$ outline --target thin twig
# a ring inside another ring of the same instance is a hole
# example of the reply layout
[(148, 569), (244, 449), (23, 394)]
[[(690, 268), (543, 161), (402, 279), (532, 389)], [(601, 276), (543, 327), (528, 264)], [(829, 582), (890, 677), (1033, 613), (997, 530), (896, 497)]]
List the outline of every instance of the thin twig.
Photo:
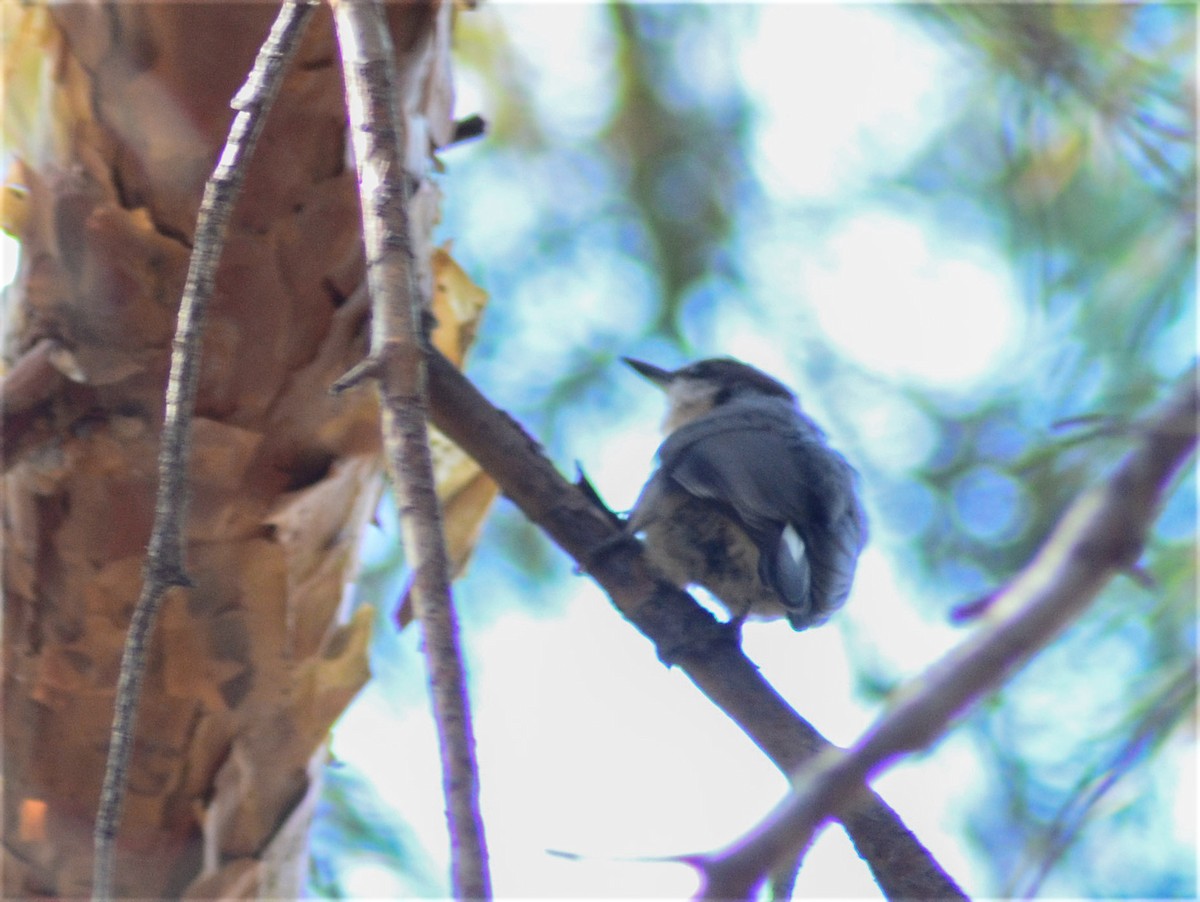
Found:
[(1195, 371), (1191, 372), (1160, 411), (1145, 425), (1141, 444), (1130, 452), (1106, 482), (1082, 495), (1068, 510), (1036, 556), (998, 596), (988, 616), (994, 621), (928, 671), (846, 752), (830, 752), (804, 768), (794, 778), (795, 791), (741, 841), (706, 861), (703, 899), (749, 898), (773, 863), (803, 847), (824, 819), (861, 791), (866, 781), (899, 756), (931, 745), (966, 708), (997, 687), (1076, 618), (1114, 575), (1134, 564), (1141, 552), (1146, 536), (1174, 478), (1191, 457), (1197, 441), (1198, 390)]
[[(656, 580), (645, 564), (639, 543), (618, 541), (621, 533), (611, 513), (559, 474), (535, 442), (514, 420), (494, 407), (446, 358), (433, 354), (428, 359), (433, 423), (481, 465), (524, 514), (579, 563), (606, 592), (622, 614), (653, 642), (660, 658), (679, 666), (704, 694), (750, 737), (783, 773), (790, 774), (831, 745), (778, 694), (715, 619), (682, 590)], [(868, 790), (856, 808), (839, 814), (856, 849), (888, 898), (961, 899), (965, 895), (878, 794)]]
[(374, 0), (333, 0), (337, 37), (341, 53), (354, 152), (358, 169), (368, 284), (372, 300), (371, 364), (360, 373), (376, 377), (382, 397), (383, 438), (390, 474), (397, 493), (406, 557), (413, 569), (413, 605), (422, 630), (435, 719), (438, 731), (451, 851), (451, 882), (456, 899), (486, 899), (491, 895), (485, 835), (479, 808), (479, 783), (472, 723), (450, 587), (449, 569), (428, 441), (425, 357), (427, 345), (422, 336), (420, 294), (408, 214), (408, 189), (403, 153), (403, 120), (397, 108), (394, 53), (382, 9)]
[(115, 842), (124, 798), (149, 641), (161, 601), (170, 588), (190, 585), (183, 566), (183, 526), (186, 516), (185, 479), (189, 453), (190, 427), (197, 389), (201, 337), (206, 308), (214, 289), (215, 278), (230, 215), (259, 135), (305, 27), (316, 8), (312, 0), (285, 0), (248, 78), (230, 104), (237, 112), (218, 164), (205, 187), (173, 345), (158, 466), (158, 492), (141, 593), (133, 613), (122, 656), (107, 763), (94, 834), (93, 899), (110, 900), (113, 888)]

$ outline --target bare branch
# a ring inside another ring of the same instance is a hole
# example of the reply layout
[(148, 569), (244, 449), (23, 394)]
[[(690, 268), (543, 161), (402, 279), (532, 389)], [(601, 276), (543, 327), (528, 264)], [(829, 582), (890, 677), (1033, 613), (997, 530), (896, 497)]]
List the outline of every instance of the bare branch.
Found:
[(1077, 498), (1035, 557), (996, 598), (987, 615), (992, 622), (916, 680), (850, 750), (826, 753), (794, 775), (795, 790), (745, 839), (705, 862), (706, 883), (702, 896), (709, 899), (747, 898), (762, 881), (771, 865), (802, 848), (827, 816), (861, 793), (866, 781), (898, 756), (931, 745), (967, 707), (1001, 684), (1082, 612), (1114, 575), (1134, 565), (1173, 479), (1190, 458), (1197, 442), (1197, 374), (1192, 370), (1162, 409), (1143, 427), (1141, 444), (1131, 451), (1108, 480)]
[(171, 588), (189, 585), (183, 564), (183, 526), (186, 516), (185, 479), (189, 454), (190, 427), (197, 388), (200, 356), (199, 345), (206, 309), (212, 294), (228, 221), (243, 182), (247, 166), (289, 62), (316, 7), (311, 0), (286, 0), (256, 59), (251, 74), (230, 105), (237, 113), (217, 166), (207, 182), (198, 217), (195, 240), (178, 317), (166, 394), (165, 416), (158, 462), (158, 491), (141, 592), (126, 637), (114, 707), (114, 719), (94, 835), (93, 898), (106, 901), (112, 897), (115, 842), (123, 804), (146, 660), (146, 649), (163, 597)]
[[(831, 745), (784, 701), (714, 618), (685, 592), (654, 579), (643, 559), (639, 542), (620, 542), (620, 528), (614, 517), (579, 488), (567, 482), (516, 422), (495, 407), (446, 359), (436, 354), (429, 357), (430, 397), (434, 423), (470, 455), (499, 483), (504, 493), (597, 581), (623, 615), (654, 643), (660, 659), (678, 665), (707, 697), (733, 720), (785, 774), (790, 774)], [(901, 821), (898, 815), (875, 793), (868, 791), (857, 808), (842, 813), (842, 820), (859, 854), (867, 861), (877, 882), (889, 898), (962, 899), (963, 893)]]
[(471, 717), (450, 589), (449, 567), (428, 442), (425, 355), (418, 284), (408, 211), (408, 183), (403, 159), (402, 120), (397, 108), (394, 53), (381, 6), (371, 0), (332, 0), (343, 67), (354, 151), (358, 169), (369, 290), (372, 300), (371, 362), (340, 380), (335, 387), (341, 390), (371, 374), (377, 379), (382, 398), (383, 437), (390, 473), (398, 498), (406, 557), (412, 567), (414, 609), (422, 628), (434, 716), (437, 723), (451, 847), (452, 888), (456, 898), (489, 899), (491, 892), (484, 827), (479, 809), (479, 782)]

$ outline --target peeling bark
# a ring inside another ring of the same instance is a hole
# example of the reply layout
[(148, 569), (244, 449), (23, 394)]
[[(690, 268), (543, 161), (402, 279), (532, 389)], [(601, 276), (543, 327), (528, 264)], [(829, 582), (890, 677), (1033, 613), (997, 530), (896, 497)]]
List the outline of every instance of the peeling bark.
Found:
[[(348, 620), (342, 610), (343, 586), (353, 575), (356, 543), (380, 489), (378, 410), (369, 392), (330, 398), (327, 387), (366, 353), (366, 306), (355, 292), (364, 275), (355, 178), (347, 164), (343, 92), (328, 10), (320, 10), (271, 116), (233, 218), (205, 338), (190, 473), (186, 568), (195, 585), (167, 596), (153, 641), (119, 845), (117, 893), (144, 896), (293, 894), (304, 858), (278, 850), (303, 848), (304, 812), (327, 729), (367, 677), (368, 611)], [(141, 584), (141, 566), (153, 512), (156, 458), (171, 337), (201, 192), (232, 119), (230, 105), (277, 10), (261, 3), (182, 4), (78, 3), (23, 13), (38, 19), (45, 118), (20, 148), (22, 180), (29, 192), (21, 268), (11, 294), (5, 352), (10, 364), (44, 341), (52, 342), (53, 383), (22, 416), (33, 440), (4, 448), (4, 894), (11, 896), (77, 896), (90, 889), (91, 839), (124, 629)], [(410, 134), (409, 168), (424, 173), (432, 144), (451, 136), (447, 4), (388, 6)], [(437, 193), (423, 182), (414, 197), (414, 241), (427, 285)]]

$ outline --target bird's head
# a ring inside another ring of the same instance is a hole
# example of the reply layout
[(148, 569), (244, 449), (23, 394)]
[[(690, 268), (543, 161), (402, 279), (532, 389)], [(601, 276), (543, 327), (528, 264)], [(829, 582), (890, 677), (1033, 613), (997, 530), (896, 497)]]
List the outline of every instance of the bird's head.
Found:
[(645, 378), (666, 392), (668, 403), (668, 410), (662, 429), (667, 434), (720, 406), (743, 399), (758, 398), (777, 398), (795, 402), (795, 395), (785, 386), (770, 376), (751, 366), (731, 358), (711, 358), (695, 362), (675, 370), (667, 370), (646, 362), (624, 356), (623, 361)]

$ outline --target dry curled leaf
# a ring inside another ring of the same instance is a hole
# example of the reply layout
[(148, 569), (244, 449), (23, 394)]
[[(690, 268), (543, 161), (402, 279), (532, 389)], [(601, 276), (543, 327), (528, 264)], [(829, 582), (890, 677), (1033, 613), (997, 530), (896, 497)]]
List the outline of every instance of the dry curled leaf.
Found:
[[(497, 484), (473, 460), (431, 425), (429, 433), (437, 491), (442, 504), (444, 536), (453, 579), (462, 573), (473, 551), (485, 521), (499, 492)], [(434, 347), (461, 369), (475, 336), (488, 296), (454, 260), (448, 245), (435, 250), (433, 256), (434, 289), (432, 309), (437, 324), (432, 337)], [(406, 626), (412, 619), (411, 585), (404, 592), (396, 616), (398, 626)]]

